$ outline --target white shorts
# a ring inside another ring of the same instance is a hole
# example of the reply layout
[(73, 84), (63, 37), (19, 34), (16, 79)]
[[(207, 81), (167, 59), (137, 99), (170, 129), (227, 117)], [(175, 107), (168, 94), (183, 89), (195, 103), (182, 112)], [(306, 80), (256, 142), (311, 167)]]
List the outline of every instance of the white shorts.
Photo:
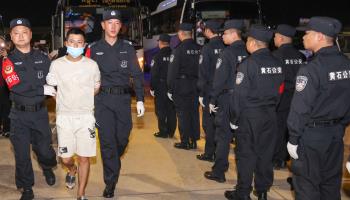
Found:
[(57, 134), (58, 140), (58, 156), (65, 158), (71, 157), (75, 154), (84, 157), (92, 157), (96, 156), (96, 139), (95, 124), (95, 120), (94, 116), (90, 114), (84, 115), (58, 115), (56, 119)]

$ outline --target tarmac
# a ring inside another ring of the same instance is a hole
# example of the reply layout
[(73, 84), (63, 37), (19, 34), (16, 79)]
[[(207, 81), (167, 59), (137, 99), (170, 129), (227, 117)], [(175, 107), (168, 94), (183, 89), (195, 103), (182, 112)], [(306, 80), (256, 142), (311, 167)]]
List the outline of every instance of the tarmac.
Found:
[[(146, 97), (146, 112), (144, 117), (140, 118), (136, 117), (135, 100), (133, 103), (133, 129), (130, 138), (130, 142), (126, 152), (122, 160), (122, 168), (114, 199), (123, 200), (225, 200), (224, 191), (233, 189), (237, 179), (236, 169), (233, 150), (233, 144), (229, 156), (230, 166), (226, 176), (227, 181), (224, 183), (219, 183), (205, 179), (203, 173), (211, 169), (212, 163), (204, 161), (200, 161), (196, 159), (196, 155), (203, 152), (204, 146), (204, 133), (202, 133), (202, 137), (198, 144), (198, 150), (180, 150), (173, 147), (174, 142), (178, 141), (179, 136), (177, 131), (175, 138), (154, 138), (153, 133), (157, 131), (157, 121), (154, 112), (153, 101), (151, 97)], [(33, 188), (35, 195), (35, 199), (42, 200), (65, 200), (76, 199), (76, 188), (70, 190), (66, 188), (64, 182), (66, 171), (60, 163), (54, 170), (56, 177), (56, 184), (51, 187), (47, 185), (34, 153), (32, 153), (34, 173), (35, 173), (35, 184)], [(0, 142), (0, 200), (12, 200), (19, 199), (21, 193), (16, 189), (15, 182), (15, 165), (13, 149), (9, 139), (1, 137)], [(99, 147), (97, 147), (97, 157), (92, 159), (92, 163), (88, 185), (86, 190), (86, 194), (90, 200), (98, 200), (103, 199), (102, 194), (104, 188), (102, 164)], [(286, 168), (282, 170), (275, 170), (274, 178), (274, 183), (268, 194), (268, 200), (289, 200), (294, 199), (294, 195), (285, 179), (291, 174)], [(343, 200), (350, 199), (350, 176), (344, 168), (343, 185), (341, 191)], [(56, 133), (54, 125), (55, 117), (52, 105), (52, 101), (49, 101), (50, 109), (50, 119), (53, 130), (53, 145), (57, 151), (57, 144)], [(344, 160), (346, 160), (349, 154), (350, 137), (348, 133), (344, 138), (345, 144)], [(251, 195), (252, 199), (257, 199), (252, 193)]]

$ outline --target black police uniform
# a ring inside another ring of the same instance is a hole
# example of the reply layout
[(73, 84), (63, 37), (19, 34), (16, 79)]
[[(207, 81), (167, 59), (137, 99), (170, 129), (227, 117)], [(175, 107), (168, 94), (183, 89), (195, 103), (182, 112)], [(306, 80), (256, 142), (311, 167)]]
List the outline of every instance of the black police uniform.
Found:
[[(178, 119), (178, 123), (181, 139), (181, 143), (174, 145), (180, 148), (188, 149), (191, 147), (196, 149), (196, 142), (199, 138), (199, 119), (198, 96), (197, 88), (196, 84), (198, 79), (198, 64), (200, 52), (200, 46), (196, 44), (193, 39), (187, 39), (182, 41), (172, 53), (169, 64), (167, 80), (169, 91), (172, 94)], [(191, 31), (190, 25), (187, 25), (186, 30)]]
[[(9, 116), (11, 106), (11, 102), (9, 98), (9, 91), (7, 86), (6, 85), (5, 81), (1, 75), (0, 78), (0, 133), (4, 134), (4, 136), (8, 136), (5, 134), (9, 134), (10, 128), (10, 120), (8, 116)], [(0, 66), (2, 66), (2, 57), (0, 57)], [(2, 130), (1, 128), (2, 126)]]
[[(234, 96), (234, 108), (231, 123), (239, 126), (236, 132), (236, 146), (235, 150), (236, 154), (237, 174), (238, 179), (237, 181), (236, 190), (229, 195), (225, 192), (225, 196), (231, 199), (248, 198), (252, 189), (251, 185), (254, 176), (255, 188), (259, 195), (259, 199), (263, 199), (262, 195), (266, 197), (266, 193), (272, 185), (273, 181), (273, 165), (272, 161), (275, 145), (277, 124), (276, 123), (276, 106), (279, 100), (279, 89), (284, 79), (282, 67), (280, 61), (272, 55), (268, 48), (262, 48), (254, 52), (239, 65), (236, 80)], [(263, 26), (253, 25), (247, 35), (261, 41), (268, 43), (272, 36), (272, 32)]]
[[(273, 51), (273, 55), (277, 58), (283, 63), (282, 68), (285, 75), (284, 86), (284, 90), (277, 108), (278, 131), (275, 152), (274, 156), (275, 168), (284, 167), (285, 163), (288, 159), (288, 154), (286, 146), (288, 139), (287, 119), (290, 108), (291, 101), (294, 93), (296, 75), (298, 71), (301, 64), (305, 62), (305, 56), (293, 46), (294, 45), (290, 43), (281, 45), (277, 50)], [(275, 32), (291, 38), (294, 36), (296, 31), (294, 27), (288, 25), (282, 24), (277, 27)]]
[(176, 115), (175, 108), (173, 102), (169, 99), (167, 95), (168, 89), (166, 81), (167, 77), (169, 60), (170, 62), (171, 48), (169, 47), (163, 47), (154, 57), (151, 63), (151, 88), (155, 93), (155, 110), (158, 121), (158, 126), (159, 132), (155, 134), (159, 137), (173, 137), (175, 133), (176, 127)]
[(213, 82), (215, 71), (216, 62), (220, 54), (225, 47), (220, 36), (216, 36), (211, 38), (208, 43), (203, 46), (200, 57), (199, 62), (199, 75), (197, 84), (199, 89), (199, 96), (203, 98), (203, 102), (205, 106), (202, 110), (202, 126), (205, 133), (205, 148), (203, 157), (213, 160), (214, 155), (215, 151), (215, 140), (214, 136), (215, 132), (214, 115), (210, 115), (209, 108), (209, 98), (210, 92), (213, 86)]
[[(350, 105), (348, 101), (350, 97), (350, 60), (338, 50), (336, 46), (327, 46), (316, 51), (313, 60), (304, 66), (300, 67), (296, 80), (296, 89), (293, 98), (288, 119), (289, 141), (291, 144), (298, 145), (297, 149), (298, 159), (296, 160), (292, 159), (293, 182), (297, 200), (312, 199), (321, 199), (330, 200), (341, 199), (340, 193), (342, 173), (343, 153), (344, 148), (343, 139), (346, 127), (350, 121)], [(312, 30), (322, 33), (331, 37), (335, 37), (339, 33), (341, 25), (340, 22), (332, 18), (322, 17), (311, 17), (308, 27)]]
[[(222, 53), (218, 58), (216, 66), (214, 79), (213, 84), (213, 88), (211, 91), (210, 104), (217, 105), (218, 109), (215, 115), (215, 123), (216, 127), (215, 134), (216, 147), (215, 152), (215, 163), (212, 169), (212, 175), (216, 177), (223, 178), (225, 177), (225, 173), (229, 166), (228, 157), (230, 149), (230, 143), (233, 137), (233, 133), (230, 128), (229, 121), (229, 117), (230, 101), (232, 93), (233, 93), (235, 77), (238, 64), (246, 57), (248, 56), (245, 46), (245, 44), (242, 40), (238, 40), (231, 44), (230, 46), (226, 47)], [(240, 20), (231, 20), (226, 22), (225, 23), (225, 29), (229, 29), (232, 28), (240, 30), (243, 26), (243, 22)]]
[(48, 73), (50, 65), (50, 59), (39, 50), (32, 50), (28, 53), (21, 53), (18, 49), (14, 49), (14, 51), (9, 54), (7, 59), (3, 63), (3, 72), (5, 80), (9, 86), (10, 90), (10, 98), (13, 103), (9, 117), (11, 121), (10, 139), (14, 147), (16, 166), (16, 184), (17, 188), (30, 189), (34, 184), (34, 175), (31, 162), (30, 149), (30, 144), (32, 144), (32, 150), (36, 153), (40, 166), (46, 171), (50, 170), (57, 165), (55, 150), (51, 147), (52, 142), (51, 138), (52, 134), (49, 124), (48, 113), (45, 103), (44, 86), (46, 82), (45, 78)]
[(132, 128), (131, 105), (131, 90), (130, 83), (132, 77), (137, 101), (144, 101), (143, 78), (143, 74), (138, 63), (135, 50), (131, 44), (127, 41), (119, 39), (112, 45), (108, 44), (104, 38), (91, 45), (89, 50), (87, 50), (87, 55), (97, 62), (101, 75), (101, 86), (99, 94), (95, 96), (95, 110), (96, 124), (98, 129), (103, 162), (104, 176), (104, 181), (107, 186), (110, 186), (110, 190), (114, 192), (114, 188), (118, 180), (120, 172), (121, 164), (120, 158), (123, 154), (128, 144), (130, 132)]

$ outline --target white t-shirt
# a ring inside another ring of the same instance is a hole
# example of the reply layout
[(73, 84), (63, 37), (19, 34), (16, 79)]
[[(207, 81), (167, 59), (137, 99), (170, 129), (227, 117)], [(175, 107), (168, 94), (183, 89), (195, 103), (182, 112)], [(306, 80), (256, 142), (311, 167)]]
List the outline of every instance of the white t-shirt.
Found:
[(50, 68), (50, 73), (54, 75), (57, 83), (56, 108), (56, 114), (92, 114), (94, 109), (94, 93), (95, 87), (100, 81), (100, 72), (97, 63), (91, 59), (83, 56), (82, 59), (76, 62), (69, 61), (65, 56), (57, 59), (52, 62)]

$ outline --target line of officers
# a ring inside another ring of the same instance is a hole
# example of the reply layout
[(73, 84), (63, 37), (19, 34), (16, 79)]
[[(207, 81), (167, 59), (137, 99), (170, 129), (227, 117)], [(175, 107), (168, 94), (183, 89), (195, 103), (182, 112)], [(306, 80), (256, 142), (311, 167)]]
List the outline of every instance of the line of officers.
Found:
[[(231, 140), (235, 139), (235, 158), (237, 169), (237, 183), (234, 190), (225, 192), (225, 198), (232, 200), (250, 200), (253, 179), (255, 192), (259, 200), (267, 200), (267, 193), (273, 183), (273, 168), (284, 168), (290, 155), (295, 198), (299, 200), (340, 199), (343, 155), (343, 137), (350, 118), (350, 105), (347, 101), (350, 97), (350, 60), (340, 52), (334, 42), (342, 27), (341, 23), (336, 19), (328, 17), (312, 17), (304, 30), (303, 42), (305, 49), (313, 51), (313, 56), (309, 61), (291, 44), (296, 31), (294, 27), (284, 24), (279, 25), (274, 31), (262, 25), (253, 24), (246, 34), (248, 40), (242, 41), (243, 21), (234, 19), (224, 22), (222, 38), (220, 34), (221, 24), (211, 19), (205, 23), (204, 36), (210, 41), (201, 48), (192, 38), (192, 24), (186, 23), (180, 24), (177, 34), (181, 42), (173, 51), (169, 46), (171, 36), (164, 34), (159, 36), (160, 51), (154, 57), (151, 64), (151, 95), (155, 97), (156, 114), (158, 119), (159, 131), (154, 136), (166, 138), (174, 136), (177, 116), (181, 142), (175, 143), (174, 147), (187, 150), (197, 148), (196, 142), (200, 137), (199, 118), (199, 103), (203, 109), (202, 124), (206, 140), (204, 153), (196, 156), (200, 160), (215, 162), (211, 170), (204, 173), (205, 178), (219, 182), (225, 182), (225, 173), (229, 168), (228, 158)], [(268, 48), (272, 38), (277, 49), (272, 52)]]

